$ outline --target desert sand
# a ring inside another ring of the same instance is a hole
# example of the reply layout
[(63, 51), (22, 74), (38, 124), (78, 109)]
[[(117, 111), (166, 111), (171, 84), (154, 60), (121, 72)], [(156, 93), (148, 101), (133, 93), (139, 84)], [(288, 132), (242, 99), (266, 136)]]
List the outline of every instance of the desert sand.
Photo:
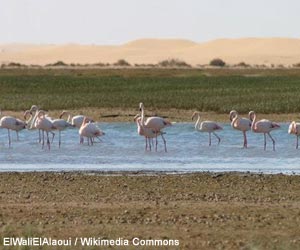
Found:
[(236, 64), (241, 62), (245, 62), (249, 64), (282, 65), (289, 66), (300, 62), (300, 39), (288, 38), (243, 38), (239, 39), (220, 39), (206, 42), (198, 43), (192, 41), (180, 39), (142, 39), (129, 42), (122, 45), (85, 45), (75, 44), (53, 45), (13, 44), (8, 44), (0, 45), (0, 63), (18, 62), (25, 64), (34, 64), (43, 65), (61, 60), (67, 63), (113, 63), (120, 59), (124, 59), (133, 64), (155, 64), (163, 60), (173, 58), (182, 60), (194, 66), (207, 64), (214, 58), (220, 58), (229, 64)]

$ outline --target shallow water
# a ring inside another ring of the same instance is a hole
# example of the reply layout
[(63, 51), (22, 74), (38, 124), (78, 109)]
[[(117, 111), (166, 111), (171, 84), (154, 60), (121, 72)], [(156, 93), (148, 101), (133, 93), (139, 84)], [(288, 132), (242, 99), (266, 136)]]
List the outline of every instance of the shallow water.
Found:
[(159, 139), (158, 151), (146, 152), (144, 148), (145, 144), (144, 138), (137, 135), (136, 125), (132, 123), (99, 123), (99, 127), (107, 134), (102, 137), (102, 142), (96, 142), (94, 146), (80, 145), (78, 131), (72, 128), (62, 132), (62, 144), (60, 149), (58, 145), (58, 132), (56, 135), (50, 151), (45, 146), (44, 150), (38, 142), (38, 132), (25, 130), (20, 132), (20, 141), (16, 141), (15, 132), (11, 133), (13, 137), (12, 147), (8, 148), (7, 132), (3, 129), (0, 130), (0, 171), (123, 171), (156, 171), (187, 172), (210, 171), (214, 172), (225, 171), (243, 171), (270, 173), (300, 174), (300, 150), (295, 149), (295, 136), (287, 134), (288, 124), (281, 124), (281, 129), (271, 132), (276, 141), (276, 152), (272, 151), (272, 142), (268, 138), (267, 145), (267, 151), (263, 151), (263, 135), (248, 132), (248, 149), (242, 149), (243, 139), (242, 133), (231, 128), (229, 124), (222, 124), (225, 130), (217, 131), (222, 140), (218, 146), (217, 141), (212, 134), (212, 146), (208, 147), (208, 134), (195, 131), (192, 123), (176, 123), (171, 127), (165, 128), (168, 152), (164, 152), (163, 141)]

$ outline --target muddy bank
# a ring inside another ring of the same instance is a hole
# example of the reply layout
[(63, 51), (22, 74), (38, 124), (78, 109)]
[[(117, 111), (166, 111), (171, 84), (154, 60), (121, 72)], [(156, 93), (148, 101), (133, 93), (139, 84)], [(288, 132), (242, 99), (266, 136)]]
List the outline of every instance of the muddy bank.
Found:
[[(300, 176), (245, 174), (239, 173), (217, 174), (206, 173), (178, 175), (152, 174), (143, 175), (135, 173), (125, 174), (120, 173), (112, 175), (93, 173), (0, 173), (0, 212), (1, 237), (10, 236), (43, 236), (57, 238), (85, 236), (89, 237), (120, 238), (131, 239), (135, 237), (146, 239), (179, 239), (181, 248), (169, 247), (161, 247), (156, 249), (299, 249), (300, 245), (299, 225), (300, 219)], [(150, 247), (128, 248), (123, 249), (155, 249)]]

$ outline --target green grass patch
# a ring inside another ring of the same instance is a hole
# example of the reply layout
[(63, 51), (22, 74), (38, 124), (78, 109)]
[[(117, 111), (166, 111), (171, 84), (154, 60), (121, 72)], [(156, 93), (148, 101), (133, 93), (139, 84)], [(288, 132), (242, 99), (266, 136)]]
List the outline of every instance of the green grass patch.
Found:
[(144, 102), (146, 108), (167, 109), (171, 108), (184, 109), (193, 109), (201, 111), (212, 111), (220, 113), (226, 113), (233, 109), (243, 112), (251, 110), (262, 113), (292, 113), (300, 111), (300, 70), (257, 70), (251, 69), (236, 70), (222, 69), (218, 70), (180, 69), (89, 69), (82, 70), (73, 69), (2, 69), (0, 73), (0, 86), (1, 110), (21, 110), (28, 109), (32, 104), (36, 104), (46, 109), (78, 109), (83, 107), (136, 108), (139, 102)]

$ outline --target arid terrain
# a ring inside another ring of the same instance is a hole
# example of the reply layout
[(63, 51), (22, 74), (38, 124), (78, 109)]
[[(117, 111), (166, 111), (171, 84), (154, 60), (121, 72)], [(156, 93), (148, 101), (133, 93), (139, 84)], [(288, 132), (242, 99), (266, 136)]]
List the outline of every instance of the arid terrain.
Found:
[(25, 64), (34, 64), (43, 65), (55, 62), (61, 60), (67, 63), (79, 63), (83, 64), (90, 63), (114, 63), (120, 59), (124, 59), (133, 64), (155, 64), (160, 61), (172, 58), (183, 60), (194, 66), (201, 64), (208, 64), (214, 58), (221, 58), (230, 64), (236, 64), (243, 62), (254, 65), (256, 64), (275, 65), (292, 65), (300, 62), (300, 39), (284, 38), (241, 38), (239, 39), (219, 39), (206, 42), (198, 43), (189, 40), (179, 39), (142, 39), (133, 41), (120, 45), (90, 45), (70, 44), (56, 45), (12, 44), (6, 44), (0, 45), (0, 63), (15, 62)]
[[(1, 173), (0, 178), (0, 213), (1, 237), (14, 236), (42, 236), (58, 238), (84, 236), (93, 237), (116, 238), (121, 237), (129, 239), (136, 237), (147, 239), (179, 239), (180, 247), (161, 247), (156, 249), (300, 249), (299, 222), (300, 218), (299, 207), (300, 197), (299, 176), (267, 175), (244, 173), (221, 173), (178, 174), (150, 173), (146, 174), (136, 173), (17, 173)], [(151, 247), (127, 248), (122, 249), (155, 249)]]

